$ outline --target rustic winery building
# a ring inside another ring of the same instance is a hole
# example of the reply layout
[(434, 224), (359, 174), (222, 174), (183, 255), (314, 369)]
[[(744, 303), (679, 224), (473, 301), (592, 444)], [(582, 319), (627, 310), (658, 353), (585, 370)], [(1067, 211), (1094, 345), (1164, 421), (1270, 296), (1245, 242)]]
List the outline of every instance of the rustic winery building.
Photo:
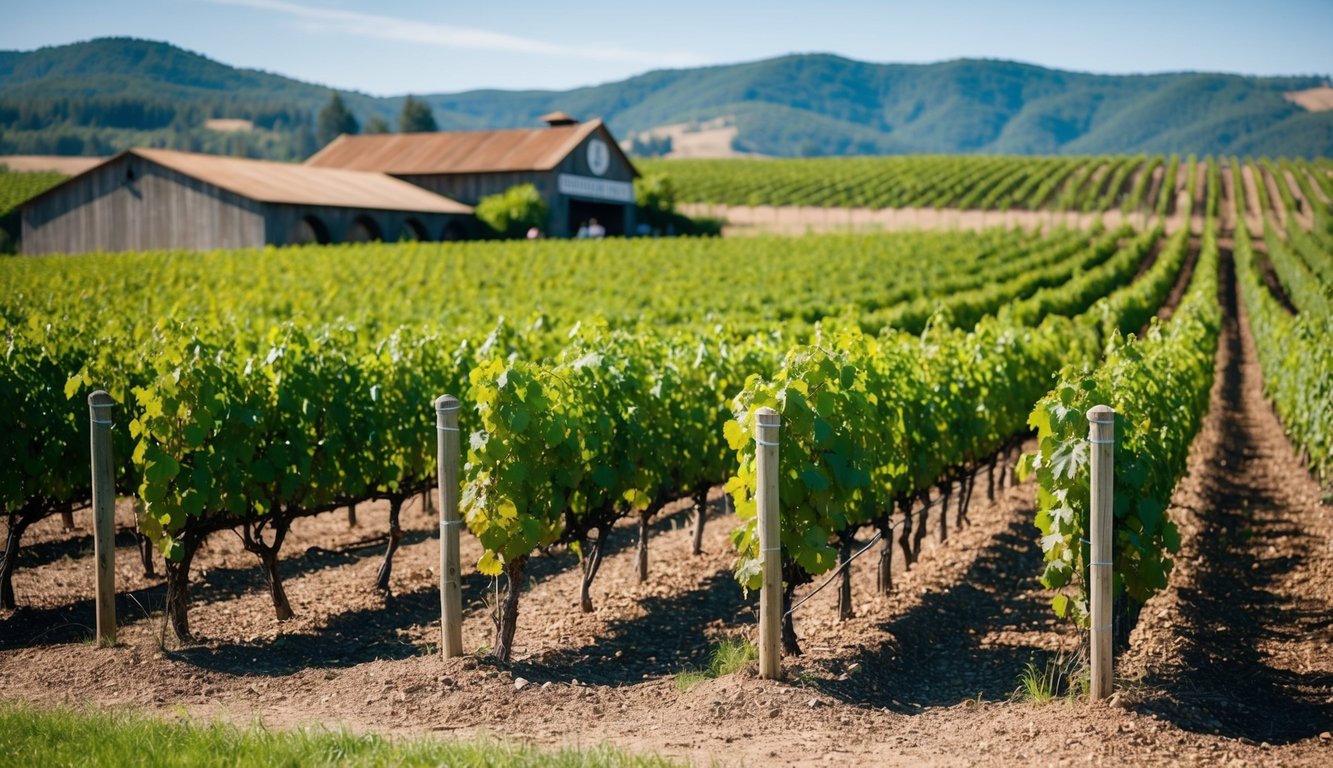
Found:
[(61, 183), (22, 205), (22, 251), (27, 254), (164, 249), (215, 249), (294, 244), (410, 239), (444, 240), (461, 238), (472, 215), (471, 207), (381, 173), (243, 159), (155, 149), (131, 149)]
[(472, 206), (483, 197), (502, 192), (511, 187), (527, 183), (534, 184), (551, 211), (546, 233), (555, 237), (571, 237), (583, 223), (596, 219), (610, 235), (633, 234), (635, 204), (633, 181), (639, 174), (600, 119), (581, 123), (558, 111), (543, 117), (546, 127), (532, 129), (341, 136), (306, 161), (308, 167), (382, 172)]

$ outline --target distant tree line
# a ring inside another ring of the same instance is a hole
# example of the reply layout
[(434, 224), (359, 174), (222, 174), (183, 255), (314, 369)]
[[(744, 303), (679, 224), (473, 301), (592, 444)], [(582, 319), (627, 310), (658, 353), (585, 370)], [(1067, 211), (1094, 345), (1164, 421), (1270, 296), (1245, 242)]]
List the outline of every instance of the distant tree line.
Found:
[(213, 103), (182, 103), (147, 95), (139, 96), (40, 99), (0, 97), (0, 130), (38, 131), (57, 126), (107, 128), (151, 131), (172, 127), (180, 129), (202, 125), (207, 119), (230, 118), (249, 120), (258, 128), (266, 130), (288, 131), (310, 123), (312, 119), (306, 110), (283, 103), (263, 103), (223, 100)]
[[(335, 91), (316, 115), (301, 106), (278, 102), (257, 102), (226, 98), (204, 103), (181, 103), (147, 94), (44, 99), (29, 95), (0, 97), (0, 154), (107, 155), (133, 147), (142, 146), (250, 157), (300, 161), (341, 134), (388, 133), (393, 129), (384, 117), (372, 114), (363, 124)], [(409, 95), (403, 104), (397, 121), (401, 133), (439, 130), (430, 105)], [(255, 130), (223, 132), (205, 128), (206, 121), (221, 118), (249, 120)]]

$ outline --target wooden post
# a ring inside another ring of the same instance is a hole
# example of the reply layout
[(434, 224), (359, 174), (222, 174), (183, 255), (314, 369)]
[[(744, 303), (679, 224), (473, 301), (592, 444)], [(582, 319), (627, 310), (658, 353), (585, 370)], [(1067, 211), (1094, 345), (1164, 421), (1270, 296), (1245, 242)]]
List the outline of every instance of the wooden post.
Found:
[(1090, 525), (1091, 635), (1091, 699), (1095, 701), (1111, 696), (1113, 685), (1112, 652), (1112, 566), (1113, 480), (1114, 410), (1104, 404), (1088, 410), (1087, 417), (1090, 423), (1091, 495)]
[(778, 680), (781, 676), (780, 654), (783, 587), (781, 571), (781, 547), (779, 517), (779, 438), (780, 414), (772, 408), (762, 407), (756, 412), (755, 421), (756, 461), (756, 506), (759, 519), (759, 540), (763, 579), (760, 604), (759, 652), (760, 678)]
[(441, 653), (446, 658), (461, 656), (463, 652), (461, 624), (462, 620), (460, 573), (459, 529), (463, 523), (458, 513), (460, 449), (459, 417), (460, 403), (454, 396), (444, 395), (435, 401), (437, 420), (437, 457), (439, 480), (439, 505), (441, 540)]
[(99, 646), (110, 646), (116, 643), (115, 596), (115, 543), (114, 536), (115, 494), (111, 436), (113, 398), (104, 391), (98, 390), (88, 396), (90, 419), (90, 440), (96, 586), (96, 639)]

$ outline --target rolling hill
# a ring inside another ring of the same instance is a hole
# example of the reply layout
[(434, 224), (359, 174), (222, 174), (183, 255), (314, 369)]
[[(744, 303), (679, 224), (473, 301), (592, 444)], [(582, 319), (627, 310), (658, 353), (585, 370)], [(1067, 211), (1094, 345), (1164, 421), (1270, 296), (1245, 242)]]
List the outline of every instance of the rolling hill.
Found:
[[(1328, 84), (1325, 76), (1264, 78), (1212, 73), (1094, 75), (995, 60), (958, 60), (926, 65), (876, 64), (811, 53), (733, 65), (649, 72), (623, 81), (565, 91), (478, 91), (424, 95), (443, 131), (534, 125), (541, 114), (557, 109), (582, 117), (602, 116), (621, 138), (643, 137), (659, 126), (719, 120), (736, 128), (732, 147), (743, 152), (781, 156), (924, 153), (1048, 154), (1167, 153), (1333, 156), (1333, 112), (1311, 112), (1283, 95)], [(122, 38), (108, 38), (26, 52), (0, 51), (0, 153), (102, 154), (140, 144), (288, 159), (299, 159), (315, 149), (314, 115), (329, 99), (330, 89), (264, 72), (230, 67), (166, 43)], [(373, 115), (393, 121), (405, 97), (378, 98), (354, 92), (340, 93), (362, 124)], [(216, 131), (204, 126), (213, 117), (250, 120), (252, 131)]]

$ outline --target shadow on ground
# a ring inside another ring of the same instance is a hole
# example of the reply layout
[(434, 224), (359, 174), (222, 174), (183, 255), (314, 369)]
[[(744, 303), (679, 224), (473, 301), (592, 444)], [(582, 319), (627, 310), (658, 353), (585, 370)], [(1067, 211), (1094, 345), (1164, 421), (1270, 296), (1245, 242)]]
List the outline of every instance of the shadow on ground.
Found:
[[(1180, 591), (1180, 616), (1174, 621), (1184, 642), (1179, 644), (1177, 657), (1147, 677), (1148, 694), (1137, 707), (1163, 715), (1182, 729), (1275, 744), (1291, 743), (1313, 737), (1333, 726), (1333, 675), (1315, 672), (1302, 674), (1274, 666), (1261, 649), (1266, 641), (1324, 637), (1333, 640), (1333, 612), (1316, 602), (1296, 607), (1278, 595), (1273, 587), (1287, 574), (1302, 568), (1313, 543), (1307, 531), (1280, 516), (1281, 501), (1255, 484), (1246, 464), (1256, 459), (1260, 435), (1256, 423), (1273, 415), (1255, 410), (1269, 408), (1256, 393), (1246, 394), (1243, 366), (1258, 364), (1248, 356), (1242, 340), (1230, 252), (1224, 249), (1219, 294), (1226, 318), (1222, 339), (1221, 403), (1226, 415), (1218, 421), (1223, 432), (1204, 462), (1215, 469), (1204, 476), (1203, 528), (1198, 537), (1202, 567), (1196, 585)], [(1268, 543), (1286, 537), (1286, 553), (1273, 558), (1264, 554)]]

